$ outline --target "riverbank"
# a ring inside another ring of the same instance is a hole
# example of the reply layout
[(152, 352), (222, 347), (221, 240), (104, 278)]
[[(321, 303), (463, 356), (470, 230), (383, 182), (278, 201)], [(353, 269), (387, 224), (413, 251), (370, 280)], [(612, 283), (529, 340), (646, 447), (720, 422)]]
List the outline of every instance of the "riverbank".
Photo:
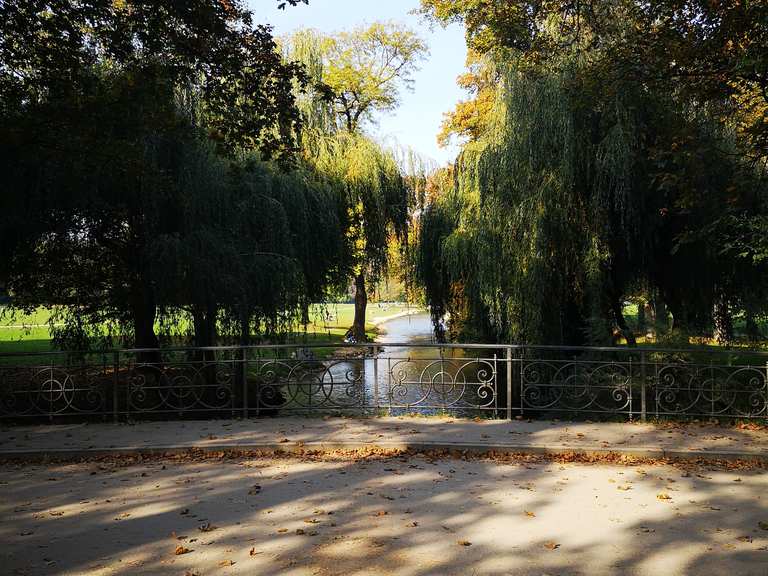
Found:
[[(0, 353), (32, 353), (52, 351), (51, 338), (47, 322), (50, 316), (49, 311), (42, 308), (28, 315), (8, 316), (0, 306)], [(300, 326), (287, 338), (291, 341), (324, 343), (341, 342), (354, 319), (354, 305), (347, 303), (332, 303), (312, 306), (310, 316), (311, 321), (304, 331)], [(366, 314), (366, 330), (370, 338), (386, 332), (385, 323), (402, 317), (425, 312), (423, 309), (413, 307), (406, 303), (391, 303), (369, 303)], [(180, 332), (184, 331), (182, 326)]]

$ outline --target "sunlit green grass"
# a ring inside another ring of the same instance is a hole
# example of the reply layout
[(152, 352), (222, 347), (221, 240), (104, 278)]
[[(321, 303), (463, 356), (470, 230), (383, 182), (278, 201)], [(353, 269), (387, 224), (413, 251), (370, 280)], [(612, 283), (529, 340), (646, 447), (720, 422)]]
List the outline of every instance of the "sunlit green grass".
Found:
[[(17, 314), (12, 316), (4, 309), (0, 307), (0, 352), (14, 353), (51, 351), (50, 333), (47, 323), (50, 318), (50, 311), (42, 307), (29, 315)], [(304, 342), (340, 342), (352, 323), (354, 316), (354, 305), (346, 303), (315, 305), (310, 310), (310, 322), (305, 331), (303, 326), (296, 326), (293, 333), (289, 336), (289, 341)], [(383, 318), (415, 309), (414, 306), (396, 305), (389, 303), (369, 303), (366, 315), (366, 329), (370, 337), (376, 334), (375, 322)]]

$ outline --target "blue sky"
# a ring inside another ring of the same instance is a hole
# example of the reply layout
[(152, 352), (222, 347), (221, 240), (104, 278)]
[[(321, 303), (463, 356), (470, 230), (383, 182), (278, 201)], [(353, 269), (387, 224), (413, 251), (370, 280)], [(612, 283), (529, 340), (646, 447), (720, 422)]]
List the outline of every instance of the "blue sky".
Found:
[(381, 139), (396, 138), (399, 143), (435, 160), (441, 164), (453, 160), (457, 152), (455, 147), (440, 149), (436, 141), (443, 113), (452, 109), (457, 101), (467, 96), (456, 84), (456, 77), (463, 72), (466, 52), (462, 26), (453, 25), (445, 29), (436, 25), (433, 29), (418, 16), (408, 13), (419, 6), (419, 0), (309, 0), (309, 4), (278, 10), (274, 0), (249, 0), (257, 22), (272, 24), (276, 35), (286, 35), (297, 29), (311, 27), (324, 32), (333, 32), (380, 20), (393, 20), (405, 23), (420, 34), (430, 47), (430, 54), (414, 77), (414, 92), (404, 92), (400, 107), (392, 113), (380, 115), (375, 134)]

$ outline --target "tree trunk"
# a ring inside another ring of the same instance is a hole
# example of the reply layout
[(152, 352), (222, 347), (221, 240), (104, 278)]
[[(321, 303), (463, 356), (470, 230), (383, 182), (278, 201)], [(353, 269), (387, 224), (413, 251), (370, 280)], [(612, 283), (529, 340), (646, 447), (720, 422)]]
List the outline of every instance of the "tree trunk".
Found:
[(713, 310), (714, 337), (718, 343), (725, 344), (729, 343), (733, 341), (733, 324), (726, 296), (721, 293), (716, 299)]
[[(150, 287), (143, 285), (140, 280), (134, 288), (132, 298), (132, 312), (134, 328), (134, 347), (154, 349), (159, 348), (159, 341), (154, 331), (154, 324), (156, 316), (156, 304)], [(139, 353), (137, 360), (143, 363), (159, 363), (160, 359), (158, 351)]]
[(362, 271), (355, 276), (355, 299), (354, 301), (355, 311), (353, 324), (351, 328), (352, 335), (356, 342), (366, 342), (365, 322), (367, 303), (367, 298), (365, 277)]
[[(196, 347), (210, 347), (216, 345), (216, 307), (209, 303), (204, 306), (197, 306), (193, 309), (194, 341)], [(215, 383), (216, 371), (215, 373), (216, 352), (209, 350), (202, 351), (198, 350), (193, 353), (193, 358), (197, 361), (202, 363), (201, 373), (203, 374), (207, 384), (211, 385)]]
[(668, 321), (668, 312), (665, 304), (658, 296), (653, 299), (654, 319), (654, 331), (657, 338), (660, 335), (666, 334), (669, 328)]
[(196, 306), (193, 310), (194, 342), (196, 347), (208, 347), (216, 345), (216, 307), (212, 305), (208, 304), (204, 306)]
[(622, 304), (620, 300), (613, 300), (613, 304), (612, 304), (615, 320), (629, 347), (636, 347), (637, 343), (634, 334), (624, 318), (622, 308)]
[(247, 346), (251, 344), (250, 323), (249, 318), (249, 314), (245, 311), (241, 313), (240, 320), (240, 346)]
[(647, 329), (646, 320), (646, 315), (645, 302), (639, 301), (637, 305), (637, 331), (641, 333), (641, 334), (645, 334)]
[(758, 325), (755, 319), (754, 313), (749, 306), (745, 312), (745, 329), (746, 335), (749, 340), (754, 342), (762, 339), (762, 335)]

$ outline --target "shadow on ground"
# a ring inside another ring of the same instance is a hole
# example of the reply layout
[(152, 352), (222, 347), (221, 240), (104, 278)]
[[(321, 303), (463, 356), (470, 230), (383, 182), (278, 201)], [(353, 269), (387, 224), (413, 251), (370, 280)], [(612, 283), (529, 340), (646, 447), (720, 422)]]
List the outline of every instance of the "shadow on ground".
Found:
[[(559, 575), (642, 574), (722, 574), (745, 576), (768, 575), (768, 532), (759, 526), (768, 520), (768, 479), (762, 470), (685, 470), (668, 466), (633, 467), (550, 463), (503, 463), (486, 460), (430, 459), (416, 456), (354, 461), (281, 459), (136, 463), (130, 466), (93, 463), (54, 465), (3, 466), (1, 470), (0, 536), (4, 574), (286, 574), (347, 575), (380, 574), (542, 574)], [(180, 555), (174, 553), (179, 545), (191, 551)]]

